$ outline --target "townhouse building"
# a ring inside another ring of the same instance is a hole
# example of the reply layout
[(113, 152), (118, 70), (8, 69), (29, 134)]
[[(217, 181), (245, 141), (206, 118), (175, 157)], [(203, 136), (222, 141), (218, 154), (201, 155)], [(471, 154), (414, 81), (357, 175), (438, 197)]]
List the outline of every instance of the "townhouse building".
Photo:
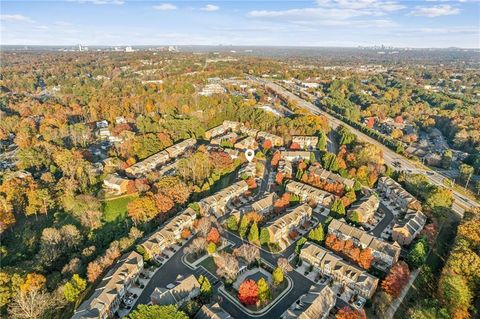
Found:
[(423, 229), (426, 223), (427, 218), (421, 211), (409, 210), (404, 217), (398, 221), (393, 227), (392, 232), (392, 237), (394, 241), (401, 245), (409, 245), (418, 235)]
[(244, 193), (248, 190), (248, 184), (243, 180), (235, 183), (208, 197), (202, 199), (199, 203), (203, 210), (207, 214), (213, 214), (218, 217), (220, 217), (224, 215), (226, 211), (226, 207), (230, 202)]
[(347, 212), (347, 217), (351, 220), (361, 223), (365, 223), (374, 217), (375, 212), (378, 210), (380, 202), (376, 194), (373, 193), (363, 197), (358, 201), (351, 205)]
[(409, 209), (417, 210), (421, 210), (421, 204), (414, 196), (409, 193), (396, 181), (389, 177), (381, 177), (378, 181), (377, 190), (378, 188), (379, 192), (389, 199), (398, 207), (404, 211), (406, 211)]
[(336, 301), (336, 295), (329, 286), (325, 285), (324, 286), (312, 285), (307, 293), (301, 296), (297, 307), (291, 307), (284, 312), (281, 317), (283, 319), (326, 319), (335, 305)]
[(299, 145), (301, 149), (305, 149), (310, 150), (317, 148), (318, 142), (319, 140), (317, 136), (305, 136), (295, 135), (293, 136), (292, 137), (292, 144), (295, 143)]
[(294, 181), (289, 181), (286, 186), (286, 191), (296, 195), (300, 197), (304, 201), (312, 201), (319, 205), (326, 207), (329, 207), (332, 202), (334, 201), (335, 197), (333, 194), (327, 192), (311, 186), (300, 182)]
[(292, 210), (272, 221), (266, 228), (270, 234), (270, 241), (273, 243), (278, 243), (281, 248), (285, 248), (288, 243), (288, 236), (290, 232), (295, 230), (305, 223), (310, 220), (312, 213), (312, 208), (307, 204), (303, 204), (298, 206)]

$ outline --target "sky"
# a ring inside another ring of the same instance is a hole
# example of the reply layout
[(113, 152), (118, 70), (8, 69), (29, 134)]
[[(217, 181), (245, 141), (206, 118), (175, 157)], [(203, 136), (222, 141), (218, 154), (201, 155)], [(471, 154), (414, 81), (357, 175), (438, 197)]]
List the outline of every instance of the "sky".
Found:
[(224, 45), (348, 47), (382, 45), (399, 47), (442, 48), (449, 47), (480, 48), (480, 0), (459, 0), (455, 1), (437, 0), (412, 1), (390, 0), (336, 0), (290, 1), (283, 0), (271, 1), (256, 0), (238, 1), (173, 1), (99, 0), (63, 0), (49, 1), (1, 0), (0, 5), (0, 44), (31, 45), (168, 45)]

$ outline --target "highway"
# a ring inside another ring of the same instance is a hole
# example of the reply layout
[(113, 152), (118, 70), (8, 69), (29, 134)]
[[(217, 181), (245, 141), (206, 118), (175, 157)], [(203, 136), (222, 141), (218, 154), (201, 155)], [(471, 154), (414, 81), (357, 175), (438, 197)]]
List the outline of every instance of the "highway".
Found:
[[(302, 108), (316, 115), (322, 115), (328, 118), (331, 128), (335, 130), (338, 126), (342, 125), (348, 128), (361, 140), (375, 145), (379, 147), (383, 150), (384, 158), (386, 164), (399, 170), (410, 172), (418, 173), (426, 175), (429, 180), (432, 184), (444, 186), (443, 181), (446, 177), (432, 170), (420, 170), (417, 166), (408, 159), (403, 156), (396, 153), (381, 143), (353, 127), (323, 111), (313, 104), (301, 98), (279, 85), (271, 81), (249, 76), (249, 79), (266, 86), (267, 88), (288, 99), (297, 103), (297, 106)], [(468, 198), (467, 198), (462, 194), (452, 189), (454, 197), (454, 203), (452, 206), (452, 210), (459, 218), (463, 218), (464, 210), (474, 207), (480, 207), (479, 203)], [(400, 164), (395, 167), (394, 162), (398, 162)]]

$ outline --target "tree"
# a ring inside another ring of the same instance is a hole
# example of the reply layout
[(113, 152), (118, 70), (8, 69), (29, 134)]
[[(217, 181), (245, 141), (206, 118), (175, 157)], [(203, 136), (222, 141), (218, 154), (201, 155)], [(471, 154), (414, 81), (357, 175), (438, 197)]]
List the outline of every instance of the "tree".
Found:
[(441, 279), (439, 283), (439, 293), (440, 299), (447, 309), (450, 314), (452, 318), (470, 318), (468, 311), (471, 308), (472, 304), (473, 295), (466, 282), (461, 276), (453, 274), (448, 274), (446, 275), (442, 275)]
[(360, 266), (361, 267), (367, 270), (370, 269), (371, 265), (373, 261), (373, 257), (372, 252), (370, 248), (365, 248), (367, 249), (363, 249), (359, 254), (358, 259), (357, 261)]
[(296, 244), (295, 251), (297, 254), (300, 254), (300, 251), (303, 246), (307, 241), (307, 238), (303, 237), (301, 237), (297, 242)]
[(158, 213), (165, 214), (169, 212), (174, 206), (174, 202), (171, 198), (167, 196), (162, 193), (157, 193), (159, 194), (154, 195), (153, 198), (155, 205), (158, 210)]
[(217, 267), (217, 272), (216, 270), (217, 275), (224, 278), (229, 281), (234, 281), (238, 273), (239, 265), (237, 259), (231, 254), (224, 252), (222, 252), (214, 256), (214, 261)]
[(130, 319), (155, 319), (159, 318), (166, 319), (188, 319), (187, 314), (182, 311), (178, 310), (176, 306), (172, 305), (163, 306), (153, 305), (139, 305), (136, 310), (131, 312), (128, 317)]
[(443, 154), (441, 160), (441, 164), (442, 168), (446, 169), (450, 169), (452, 162), (453, 154), (451, 150), (449, 149), (447, 149)]
[(263, 227), (262, 226), (260, 233), (260, 244), (263, 245), (267, 245), (271, 242), (270, 237), (270, 233), (268, 229)]
[(213, 226), (207, 235), (207, 241), (216, 245), (220, 242), (220, 234), (217, 228), (214, 227)]
[(446, 188), (442, 187), (435, 187), (433, 191), (430, 192), (426, 200), (426, 204), (437, 214), (441, 216), (445, 215), (445, 213), (449, 211), (453, 203), (453, 196), (452, 191)]
[(200, 285), (200, 298), (203, 304), (204, 303), (209, 303), (211, 299), (213, 293), (213, 289), (207, 277), (200, 275), (201, 276), (197, 279)]
[(143, 223), (149, 221), (154, 218), (157, 214), (157, 208), (154, 201), (149, 197), (142, 197), (135, 199), (128, 204), (127, 209), (129, 217), (133, 220), (134, 224)]
[(270, 288), (265, 278), (263, 278), (263, 277), (259, 279), (257, 283), (258, 289), (258, 299), (262, 302), (264, 302), (270, 299), (271, 295), (270, 290)]
[(348, 306), (346, 306), (341, 309), (338, 312), (335, 317), (337, 319), (367, 319), (365, 312), (363, 309), (354, 310)]
[(283, 270), (279, 267), (276, 267), (273, 272), (272, 274), (272, 278), (275, 285), (279, 285), (280, 284), (284, 281), (284, 274)]
[(287, 273), (288, 272), (293, 271), (293, 267), (290, 264), (286, 258), (282, 257), (280, 257), (277, 261), (277, 267), (282, 270), (283, 273)]
[(265, 140), (263, 144), (263, 149), (268, 150), (272, 148), (272, 142), (269, 140)]
[(28, 201), (28, 205), (25, 211), (26, 215), (33, 215), (33, 214), (37, 215), (38, 213), (42, 214), (46, 214), (54, 205), (54, 201), (49, 193), (47, 189), (34, 189), (27, 192)]
[(37, 289), (35, 290), (29, 290), (28, 292), (24, 292), (20, 291), (13, 299), (11, 303), (8, 308), (8, 312), (11, 318), (20, 319), (39, 319), (44, 317), (47, 311), (56, 308), (56, 307), (61, 299), (57, 296), (52, 295), (48, 293), (43, 289)]
[(428, 250), (427, 244), (425, 240), (419, 240), (410, 250), (407, 257), (407, 260), (410, 265), (415, 268), (418, 268), (423, 265), (426, 259), (427, 253), (427, 248)]
[(403, 261), (399, 261), (390, 269), (389, 273), (383, 281), (381, 285), (383, 290), (388, 294), (396, 298), (400, 295), (401, 292), (407, 284), (410, 277), (410, 271), (407, 264)]
[(244, 238), (246, 234), (250, 221), (247, 217), (246, 215), (243, 215), (240, 222), (239, 229), (239, 234), (241, 238)]
[(13, 213), (13, 206), (7, 201), (5, 197), (0, 195), (0, 234), (2, 233), (13, 225), (14, 225), (16, 221), (15, 217)]
[(238, 222), (236, 217), (232, 215), (227, 219), (227, 228), (232, 231), (237, 231), (238, 229)]
[(186, 254), (192, 254), (197, 255), (202, 252), (206, 250), (207, 246), (207, 242), (205, 238), (203, 237), (195, 237), (191, 242), (188, 247), (186, 247), (184, 251), (185, 251)]
[(325, 133), (321, 132), (319, 135), (319, 137), (317, 147), (320, 151), (325, 151), (327, 148), (327, 138)]
[(249, 279), (247, 280), (246, 280), (240, 285), (238, 294), (238, 298), (241, 303), (247, 306), (253, 305), (256, 304), (259, 299), (259, 290), (257, 284), (254, 280)]
[(257, 246), (249, 244), (244, 244), (239, 247), (235, 249), (233, 253), (235, 256), (243, 258), (247, 263), (249, 265), (260, 258), (260, 250)]
[(461, 164), (459, 167), (459, 179), (465, 183), (470, 180), (474, 172), (474, 168), (472, 166), (465, 164)]
[(85, 279), (81, 278), (78, 274), (74, 274), (71, 279), (71, 280), (66, 283), (64, 287), (64, 295), (66, 300), (70, 302), (75, 302), (78, 298), (78, 297), (86, 288), (87, 283)]
[(101, 275), (103, 271), (103, 267), (102, 266), (97, 260), (90, 262), (87, 267), (87, 278), (88, 282), (92, 283), (96, 281), (97, 278)]
[(214, 253), (215, 253), (217, 247), (216, 246), (214, 242), (209, 242), (207, 246), (207, 251), (209, 255), (210, 253), (210, 255)]
[(26, 277), (26, 279), (24, 283), (20, 286), (20, 291), (24, 293), (27, 293), (34, 290), (40, 290), (44, 288), (45, 288), (46, 283), (46, 279), (43, 275), (35, 273), (29, 273)]
[(301, 148), (299, 144), (295, 142), (293, 143), (291, 143), (290, 148), (292, 150), (300, 150)]
[(248, 237), (249, 242), (254, 243), (258, 243), (259, 241), (259, 232), (258, 227), (256, 222), (254, 222), (250, 228), (249, 234)]
[(338, 216), (344, 216), (345, 214), (345, 207), (341, 200), (336, 199), (332, 204), (329, 210)]

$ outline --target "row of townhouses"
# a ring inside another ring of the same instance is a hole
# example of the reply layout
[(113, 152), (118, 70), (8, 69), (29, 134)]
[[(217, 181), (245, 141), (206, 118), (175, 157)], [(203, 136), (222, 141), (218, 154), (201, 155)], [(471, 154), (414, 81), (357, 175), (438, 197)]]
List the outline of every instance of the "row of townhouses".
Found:
[(369, 234), (365, 231), (355, 227), (351, 226), (344, 222), (334, 218), (328, 226), (328, 233), (333, 235), (342, 240), (352, 240), (355, 246), (363, 249), (370, 248), (375, 262), (380, 267), (390, 267), (399, 260), (401, 248), (397, 243), (392, 244), (388, 243)]
[(205, 138), (217, 142), (218, 139), (222, 137), (219, 136), (226, 134), (228, 131), (232, 131), (232, 133), (237, 133), (239, 132), (248, 136), (254, 138), (258, 140), (263, 141), (269, 140), (275, 146), (283, 146), (284, 142), (283, 138), (279, 136), (266, 132), (246, 127), (243, 123), (232, 121), (224, 121), (222, 124), (209, 130), (205, 132)]
[(289, 181), (286, 186), (286, 191), (294, 194), (300, 197), (304, 201), (312, 201), (320, 205), (325, 207), (329, 207), (332, 202), (334, 201), (335, 197), (334, 195), (330, 193), (311, 186), (300, 182), (294, 181)]
[(185, 278), (178, 276), (174, 287), (170, 288), (164, 288), (156, 287), (150, 297), (152, 305), (158, 305), (162, 306), (171, 305), (175, 305), (178, 307), (182, 306), (184, 303), (196, 297), (200, 294), (200, 284), (194, 275), (191, 275)]
[(310, 155), (313, 153), (306, 151), (281, 151), (280, 154), (282, 160), (284, 160), (292, 162), (296, 162), (304, 160), (305, 161), (309, 161), (310, 159)]
[(301, 248), (300, 257), (303, 262), (315, 267), (321, 274), (330, 276), (337, 282), (359, 294), (361, 296), (367, 299), (371, 298), (375, 292), (379, 280), (364, 270), (347, 262), (342, 258), (318, 245), (308, 242)]
[(401, 185), (389, 177), (381, 177), (378, 182), (377, 189), (379, 193), (388, 198), (404, 213), (404, 217), (399, 219), (393, 227), (392, 238), (401, 245), (409, 245), (418, 235), (423, 229), (428, 218), (421, 212), (421, 203), (412, 195), (403, 189)]
[(363, 197), (358, 201), (351, 205), (347, 212), (347, 216), (350, 220), (354, 220), (360, 223), (365, 223), (374, 217), (375, 212), (378, 210), (380, 202), (378, 196), (373, 193)]
[(336, 302), (336, 295), (329, 286), (325, 285), (324, 286), (312, 285), (307, 293), (299, 299), (301, 306), (292, 307), (285, 311), (281, 317), (283, 319), (326, 319)]
[(83, 319), (104, 318), (113, 317), (117, 311), (124, 297), (131, 286), (137, 279), (144, 266), (143, 257), (136, 252), (131, 252), (122, 256), (103, 278), (101, 282), (89, 299), (83, 302), (78, 308), (71, 319)]
[(289, 233), (305, 223), (310, 220), (312, 213), (312, 208), (307, 204), (303, 204), (298, 206), (291, 211), (277, 218), (270, 223), (266, 228), (270, 235), (270, 242), (279, 244), (281, 248), (285, 248), (288, 243), (287, 241)]
[(351, 189), (353, 189), (355, 181), (351, 179), (345, 178), (339, 175), (325, 169), (317, 165), (311, 165), (309, 169), (308, 168), (308, 173), (309, 175), (319, 179), (321, 181), (332, 184), (333, 183), (339, 183), (343, 184), (346, 188)]
[(125, 170), (128, 175), (134, 177), (142, 175), (155, 169), (159, 166), (164, 164), (171, 160), (172, 160), (184, 153), (188, 149), (195, 146), (197, 142), (195, 138), (191, 138), (171, 146), (166, 149), (151, 156), (140, 162), (136, 163)]
[(176, 243), (181, 238), (181, 234), (184, 229), (191, 229), (196, 218), (196, 213), (192, 208), (188, 208), (178, 215), (173, 218), (141, 244), (145, 251), (151, 256), (153, 256), (161, 254), (163, 250)]
[(292, 136), (292, 144), (295, 143), (299, 145), (301, 149), (313, 149), (317, 148), (318, 142), (319, 140), (317, 136), (303, 136), (295, 135), (297, 136)]
[(213, 214), (218, 217), (223, 216), (226, 211), (226, 206), (234, 199), (238, 197), (244, 193), (248, 190), (248, 185), (246, 181), (242, 180), (227, 187), (212, 195), (201, 200), (199, 203), (204, 213), (209, 214)]

